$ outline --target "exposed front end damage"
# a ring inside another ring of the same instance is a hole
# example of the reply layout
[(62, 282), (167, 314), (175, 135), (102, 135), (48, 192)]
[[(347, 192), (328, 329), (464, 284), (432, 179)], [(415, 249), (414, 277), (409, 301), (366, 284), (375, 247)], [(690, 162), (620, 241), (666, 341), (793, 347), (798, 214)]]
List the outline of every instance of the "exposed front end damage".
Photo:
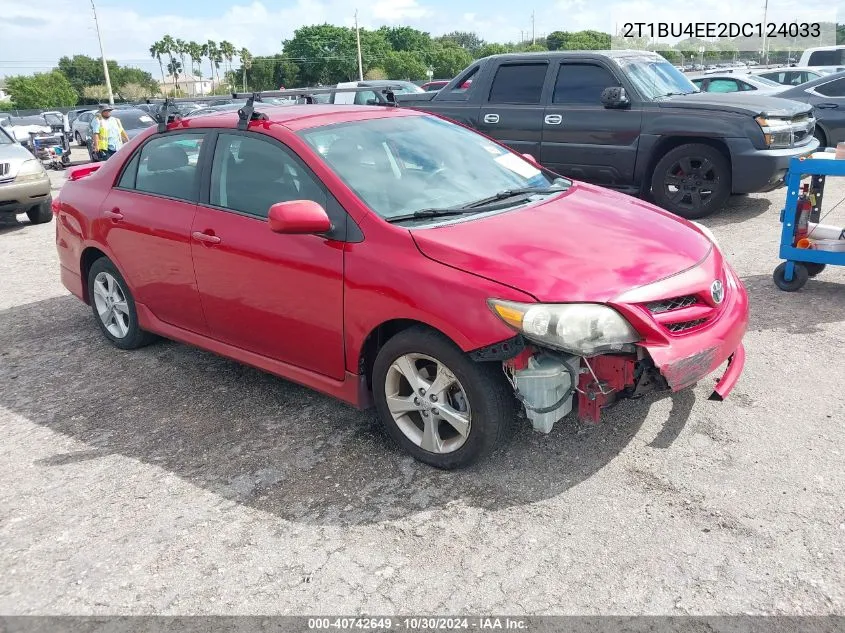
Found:
[(606, 304), (625, 319), (637, 332), (640, 340), (609, 352), (579, 355), (556, 350), (523, 335), (475, 353), (476, 360), (501, 360), (504, 372), (535, 430), (546, 433), (575, 408), (580, 419), (599, 422), (602, 409), (622, 399), (639, 397), (653, 391), (678, 391), (691, 387), (727, 363), (710, 396), (711, 400), (722, 401), (735, 386), (744, 367), (745, 353), (742, 343), (749, 319), (748, 297), (739, 279), (716, 251), (698, 266), (666, 281), (634, 289)]

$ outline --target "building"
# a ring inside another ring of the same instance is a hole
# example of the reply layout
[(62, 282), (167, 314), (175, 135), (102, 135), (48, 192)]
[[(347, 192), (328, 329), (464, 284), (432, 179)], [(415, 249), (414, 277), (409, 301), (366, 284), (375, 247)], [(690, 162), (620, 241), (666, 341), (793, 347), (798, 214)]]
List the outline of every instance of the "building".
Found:
[(0, 78), (0, 102), (11, 101), (11, 97), (5, 90), (5, 82)]
[(180, 90), (187, 96), (198, 96), (211, 94), (212, 90), (218, 86), (217, 82), (210, 79), (205, 79), (191, 74), (179, 73), (175, 82), (173, 75), (165, 76), (165, 82), (159, 82), (160, 87), (163, 94), (172, 93), (177, 85)]

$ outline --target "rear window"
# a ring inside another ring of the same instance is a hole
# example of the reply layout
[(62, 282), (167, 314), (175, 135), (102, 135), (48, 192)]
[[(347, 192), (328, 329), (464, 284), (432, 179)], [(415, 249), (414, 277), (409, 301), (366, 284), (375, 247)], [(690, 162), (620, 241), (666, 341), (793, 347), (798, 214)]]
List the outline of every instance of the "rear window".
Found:
[(520, 104), (536, 104), (540, 103), (542, 91), (545, 80), (548, 64), (513, 64), (500, 66), (496, 73), (490, 90), (489, 101), (493, 103)]
[(810, 54), (809, 59), (808, 66), (831, 66), (845, 63), (845, 58), (843, 57), (844, 49), (836, 49), (834, 50), (825, 50), (815, 51)]
[(131, 129), (146, 128), (152, 126), (155, 122), (152, 116), (148, 113), (142, 110), (115, 110), (112, 116), (116, 116), (118, 118), (125, 129)]
[(823, 96), (832, 97), (841, 97), (845, 96), (845, 78), (842, 78), (815, 86), (815, 91)]

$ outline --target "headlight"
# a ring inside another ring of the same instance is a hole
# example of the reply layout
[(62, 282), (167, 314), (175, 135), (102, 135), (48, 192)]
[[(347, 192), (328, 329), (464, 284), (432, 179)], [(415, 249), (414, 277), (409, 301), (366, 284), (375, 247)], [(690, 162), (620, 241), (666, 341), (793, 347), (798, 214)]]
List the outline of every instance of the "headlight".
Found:
[(621, 351), (641, 338), (633, 328), (618, 312), (607, 306), (599, 304), (528, 304), (490, 299), (488, 303), (496, 314), (506, 323), (532, 341), (557, 349), (579, 355), (588, 355), (611, 351)]
[(794, 145), (795, 137), (795, 132), (801, 130), (806, 125), (797, 125), (789, 119), (773, 117), (758, 116), (754, 118), (763, 132), (766, 145), (770, 148), (787, 148)]
[(695, 225), (718, 249), (719, 247), (718, 242), (711, 230), (707, 227), (697, 222), (690, 222)]
[(24, 162), (21, 166), (15, 179), (18, 182), (39, 181), (47, 175), (40, 161), (33, 159), (31, 159)]

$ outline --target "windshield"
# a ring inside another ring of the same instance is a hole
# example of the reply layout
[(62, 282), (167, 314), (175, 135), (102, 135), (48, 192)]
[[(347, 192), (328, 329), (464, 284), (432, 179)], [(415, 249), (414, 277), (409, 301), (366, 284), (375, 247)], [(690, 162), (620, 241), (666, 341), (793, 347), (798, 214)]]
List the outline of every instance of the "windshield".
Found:
[(6, 131), (0, 128), (0, 145), (9, 144), (14, 144), (14, 142), (6, 132)]
[(425, 209), (441, 209), (467, 205), (507, 190), (564, 186), (567, 182), (546, 173), (522, 157), (461, 126), (428, 116), (407, 116), (358, 121), (305, 130), (299, 133), (321, 156), (324, 160), (369, 207), (384, 218), (403, 216)]
[(652, 58), (631, 57), (616, 59), (642, 96), (647, 99), (655, 99), (669, 95), (694, 93), (699, 91), (682, 72), (666, 61), (657, 60)]
[(152, 126), (155, 122), (152, 116), (148, 113), (142, 110), (132, 109), (134, 110), (116, 110), (112, 116), (116, 116), (120, 121), (122, 125), (125, 129), (133, 129), (146, 128)]

